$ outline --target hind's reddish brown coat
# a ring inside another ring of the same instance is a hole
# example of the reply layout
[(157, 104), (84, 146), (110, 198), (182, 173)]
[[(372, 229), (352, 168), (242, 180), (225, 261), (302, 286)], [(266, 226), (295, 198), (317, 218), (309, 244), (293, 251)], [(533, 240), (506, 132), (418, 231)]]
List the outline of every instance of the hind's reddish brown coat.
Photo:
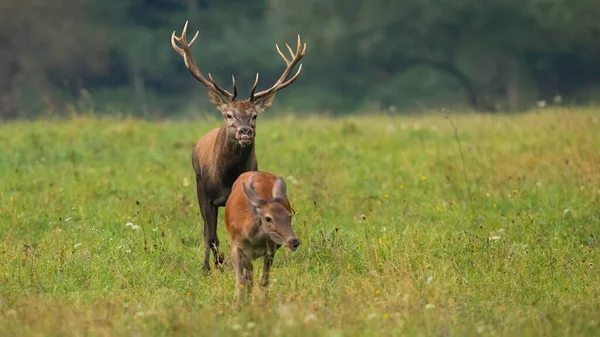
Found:
[(283, 179), (267, 172), (243, 172), (233, 185), (232, 190), (225, 207), (225, 218), (226, 226), (230, 236), (231, 256), (232, 265), (236, 274), (236, 282), (238, 286), (238, 301), (241, 300), (244, 292), (242, 288), (246, 288), (248, 295), (251, 293), (253, 281), (253, 268), (252, 261), (263, 256), (263, 272), (260, 284), (265, 291), (269, 283), (269, 274), (276, 251), (282, 244), (294, 252), (301, 243), (291, 226), (292, 222), (291, 206), (286, 194), (287, 189)]
[[(269, 200), (273, 199), (272, 188), (277, 176), (263, 172), (246, 172), (241, 175), (234, 184), (229, 198), (231, 199), (228, 203), (228, 207), (225, 212), (225, 221), (227, 229), (230, 234), (231, 241), (238, 241), (244, 237), (251, 237), (256, 229), (256, 224), (253, 222), (255, 215), (252, 210), (248, 205), (249, 202), (243, 192), (242, 184), (250, 185), (250, 180), (254, 175), (254, 182), (253, 186), (255, 191), (262, 199)], [(288, 212), (292, 212), (290, 203), (287, 197), (280, 202)]]

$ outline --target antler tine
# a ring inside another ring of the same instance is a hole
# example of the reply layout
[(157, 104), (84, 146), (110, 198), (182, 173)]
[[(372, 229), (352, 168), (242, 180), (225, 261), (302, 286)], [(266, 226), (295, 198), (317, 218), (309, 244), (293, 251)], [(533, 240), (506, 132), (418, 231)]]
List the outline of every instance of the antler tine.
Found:
[[(176, 31), (173, 31), (171, 38), (171, 44), (174, 50), (184, 58), (184, 62), (189, 72), (200, 82), (205, 86), (209, 88), (213, 88), (219, 92), (219, 93), (233, 101), (237, 95), (237, 90), (235, 87), (235, 80), (233, 80), (234, 84), (234, 92), (233, 94), (222, 88), (215, 82), (209, 73), (210, 81), (205, 78), (197, 66), (192, 56), (191, 47), (196, 40), (199, 34), (198, 30), (191, 41), (187, 42), (186, 38), (188, 21), (186, 21), (180, 37), (175, 36)], [(180, 48), (177, 43), (181, 44)]]
[(256, 73), (256, 76), (255, 81), (252, 87), (250, 97), (250, 101), (253, 101), (254, 99), (255, 90), (256, 90), (258, 82), (259, 77), (259, 73)]
[(232, 84), (233, 96), (231, 98), (232, 102), (237, 96), (237, 92), (236, 81), (234, 75), (232, 75)]
[[(208, 73), (209, 79), (211, 84), (218, 92), (227, 97), (232, 101), (235, 99), (236, 95), (235, 93), (233, 94), (224, 89), (219, 86), (218, 85), (210, 73)], [(234, 82), (234, 91), (236, 90), (235, 85), (235, 79)]]
[(292, 58), (291, 60), (288, 60), (286, 56), (281, 51), (277, 43), (276, 48), (278, 53), (282, 58), (286, 64), (286, 68), (280, 77), (271, 88), (260, 92), (256, 94), (251, 94), (250, 100), (253, 100), (264, 96), (280, 90), (286, 87), (295, 81), (299, 75), (302, 69), (302, 65), (301, 63), (296, 73), (289, 79), (287, 79), (293, 69), (300, 60), (304, 57), (306, 49), (306, 42), (303, 47), (299, 33), (298, 36), (296, 52), (294, 53), (291, 47), (286, 43), (286, 46)]
[[(278, 46), (278, 44), (276, 44), (276, 48), (280, 56), (283, 58), (287, 65), (289, 65), (290, 62), (288, 60), (285, 56), (281, 51)], [(293, 59), (293, 55), (292, 53), (292, 57)]]

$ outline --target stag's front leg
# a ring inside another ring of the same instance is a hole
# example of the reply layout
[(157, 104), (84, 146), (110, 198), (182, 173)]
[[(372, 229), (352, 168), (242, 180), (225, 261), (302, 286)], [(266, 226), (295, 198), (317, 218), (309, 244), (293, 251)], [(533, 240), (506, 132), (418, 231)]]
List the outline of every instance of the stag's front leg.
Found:
[(222, 270), (223, 258), (221, 254), (219, 254), (219, 240), (217, 234), (218, 207), (208, 200), (203, 203), (203, 213), (205, 224), (204, 234), (205, 244), (205, 252), (204, 267), (206, 270), (210, 270), (209, 263), (210, 253), (212, 250), (215, 260), (215, 267)]

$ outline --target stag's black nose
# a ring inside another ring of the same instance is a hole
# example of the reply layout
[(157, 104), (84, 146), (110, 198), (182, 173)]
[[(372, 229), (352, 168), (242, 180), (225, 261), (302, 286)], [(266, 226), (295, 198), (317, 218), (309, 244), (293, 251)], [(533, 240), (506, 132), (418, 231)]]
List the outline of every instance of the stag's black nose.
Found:
[(240, 127), (238, 131), (240, 135), (245, 135), (252, 136), (253, 131), (252, 128), (248, 127)]

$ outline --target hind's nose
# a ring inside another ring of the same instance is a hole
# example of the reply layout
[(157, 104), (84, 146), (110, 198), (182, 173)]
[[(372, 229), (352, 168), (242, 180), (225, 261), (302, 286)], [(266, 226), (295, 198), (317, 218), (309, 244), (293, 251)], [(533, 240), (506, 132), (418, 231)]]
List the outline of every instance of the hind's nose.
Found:
[(294, 250), (295, 250), (299, 247), (300, 243), (301, 243), (299, 239), (295, 238), (288, 241), (288, 248), (293, 251)]

